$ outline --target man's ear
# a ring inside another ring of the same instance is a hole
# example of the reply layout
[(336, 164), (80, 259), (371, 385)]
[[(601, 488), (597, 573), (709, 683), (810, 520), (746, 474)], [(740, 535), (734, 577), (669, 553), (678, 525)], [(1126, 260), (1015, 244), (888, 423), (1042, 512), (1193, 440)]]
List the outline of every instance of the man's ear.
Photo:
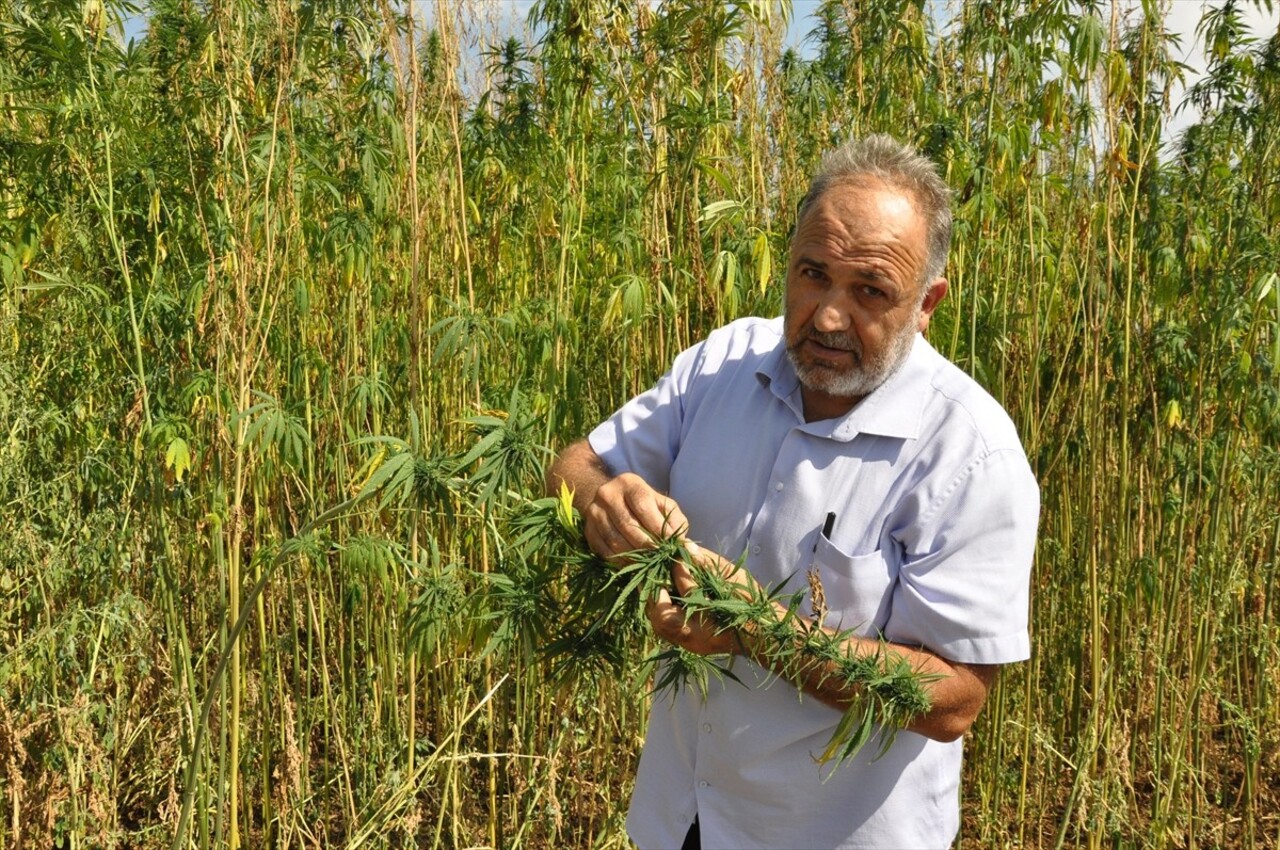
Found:
[(941, 277), (930, 283), (922, 302), (918, 328), (919, 332), (924, 332), (927, 328), (932, 315), (945, 296), (948, 289), (948, 281)]

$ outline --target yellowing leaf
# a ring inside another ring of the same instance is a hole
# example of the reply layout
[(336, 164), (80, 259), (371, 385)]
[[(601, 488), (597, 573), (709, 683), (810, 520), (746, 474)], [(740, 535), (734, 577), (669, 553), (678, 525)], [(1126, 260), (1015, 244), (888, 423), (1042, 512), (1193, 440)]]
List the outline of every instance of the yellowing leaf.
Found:
[(576, 513), (573, 504), (574, 491), (562, 479), (558, 497), (556, 515), (559, 522), (566, 530), (577, 531)]
[(165, 467), (172, 471), (176, 480), (180, 482), (184, 480), (186, 473), (191, 469), (192, 461), (190, 449), (186, 441), (179, 437), (174, 437), (169, 444), (165, 456)]
[(766, 233), (760, 232), (753, 241), (752, 252), (756, 267), (756, 275), (760, 293), (764, 294), (768, 287), (772, 273), (772, 253)]

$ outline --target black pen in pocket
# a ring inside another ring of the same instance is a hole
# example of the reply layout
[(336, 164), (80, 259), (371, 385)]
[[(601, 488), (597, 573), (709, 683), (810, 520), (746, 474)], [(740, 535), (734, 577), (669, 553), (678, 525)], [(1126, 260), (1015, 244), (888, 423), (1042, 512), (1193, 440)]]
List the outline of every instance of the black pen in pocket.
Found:
[[(815, 556), (820, 541), (823, 536), (830, 539), (830, 535), (833, 529), (836, 517), (835, 512), (829, 512), (826, 517), (820, 536), (815, 539), (811, 554)], [(814, 559), (811, 556), (811, 562), (810, 567), (812, 568)]]

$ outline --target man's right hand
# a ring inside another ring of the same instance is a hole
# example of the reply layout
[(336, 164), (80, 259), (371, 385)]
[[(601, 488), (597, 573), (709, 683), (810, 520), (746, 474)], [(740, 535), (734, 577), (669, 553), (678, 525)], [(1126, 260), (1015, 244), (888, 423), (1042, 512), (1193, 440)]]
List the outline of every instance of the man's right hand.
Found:
[(653, 489), (640, 477), (632, 473), (623, 473), (602, 483), (596, 491), (593, 499), (583, 512), (585, 538), (591, 549), (602, 558), (615, 561), (618, 556), (634, 550), (652, 548), (658, 540), (687, 531), (688, 521), (675, 500)]
[(558, 455), (548, 471), (546, 486), (549, 494), (556, 494), (563, 484), (574, 492), (574, 504), (583, 516), (585, 538), (591, 550), (601, 557), (616, 562), (621, 554), (639, 549), (652, 548), (656, 541), (687, 530), (688, 522), (675, 500), (653, 489), (639, 476), (629, 472), (614, 476), (584, 438), (568, 446)]

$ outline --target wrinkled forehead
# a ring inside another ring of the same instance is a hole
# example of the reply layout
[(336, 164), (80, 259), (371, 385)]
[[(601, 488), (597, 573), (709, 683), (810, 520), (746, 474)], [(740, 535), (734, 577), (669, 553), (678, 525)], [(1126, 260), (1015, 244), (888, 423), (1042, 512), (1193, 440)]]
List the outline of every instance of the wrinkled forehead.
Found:
[(901, 243), (913, 252), (926, 250), (927, 237), (925, 221), (908, 195), (882, 182), (872, 184), (856, 183), (831, 187), (808, 206), (792, 235), (791, 246), (793, 250), (802, 243), (851, 240), (858, 243), (883, 240)]
[(805, 222), (816, 213), (821, 213), (835, 221), (850, 223), (868, 214), (870, 204), (881, 209), (895, 208), (895, 212), (917, 219), (921, 218), (916, 199), (909, 190), (890, 182), (875, 174), (863, 173), (834, 178), (820, 187), (816, 196), (806, 200), (798, 212), (793, 238), (798, 235)]

